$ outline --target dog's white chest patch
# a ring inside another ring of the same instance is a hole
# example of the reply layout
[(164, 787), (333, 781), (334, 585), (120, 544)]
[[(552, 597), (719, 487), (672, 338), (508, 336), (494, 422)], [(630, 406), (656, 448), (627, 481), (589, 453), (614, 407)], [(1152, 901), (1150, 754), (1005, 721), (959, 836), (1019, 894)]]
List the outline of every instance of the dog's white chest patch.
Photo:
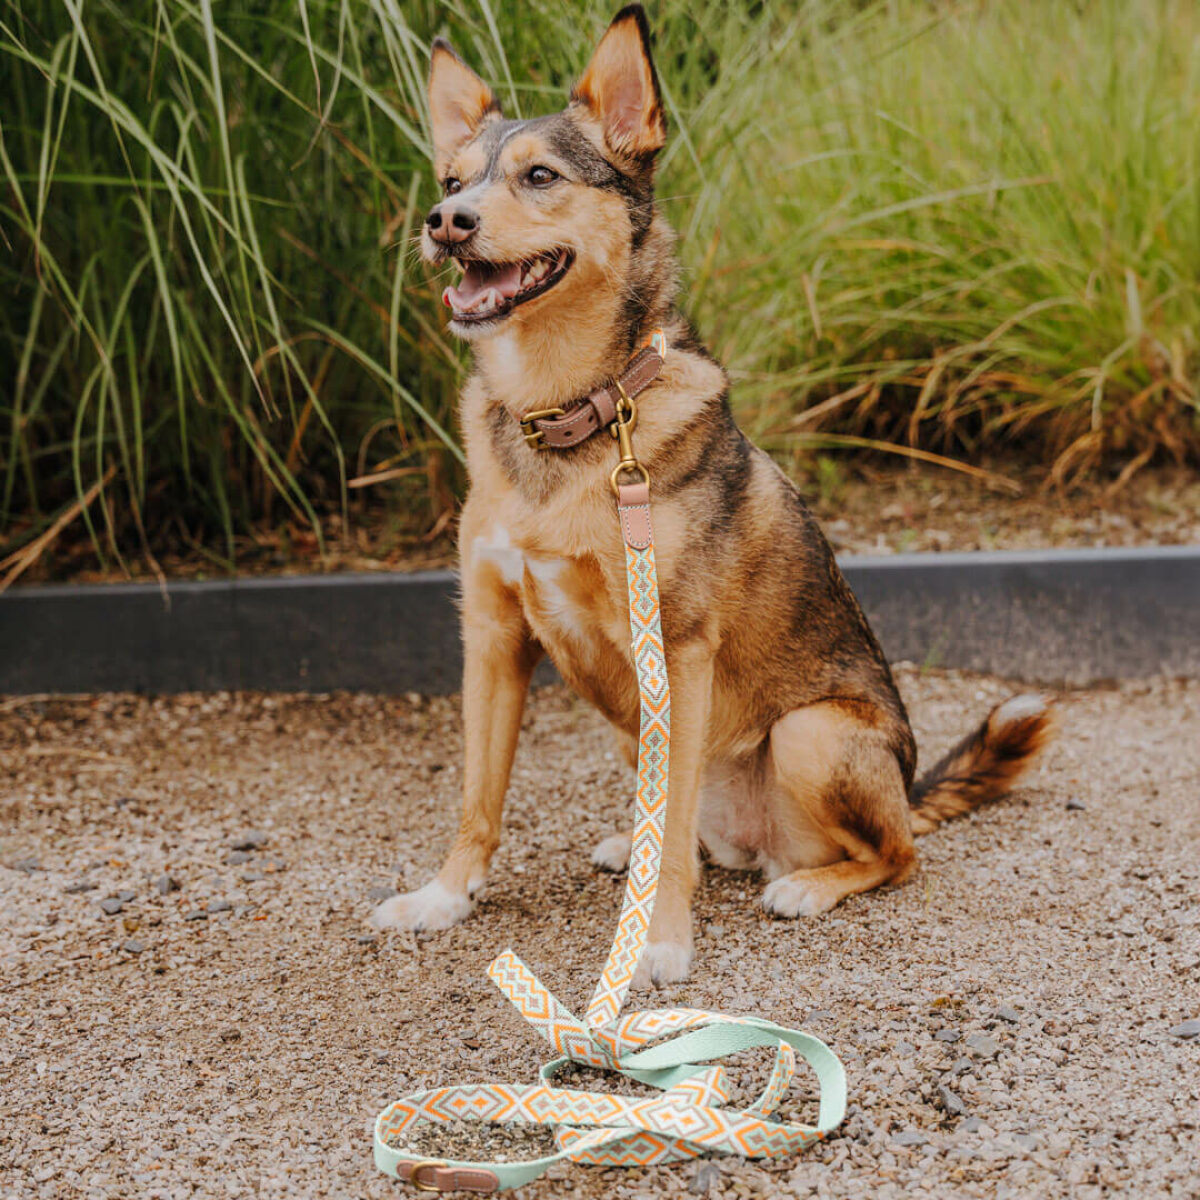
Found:
[(472, 561), (476, 564), (488, 561), (497, 567), (504, 581), (511, 584), (519, 584), (523, 578), (525, 562), (524, 556), (520, 549), (513, 545), (507, 529), (501, 525), (495, 525), (488, 534), (476, 537), (472, 544)]
[(525, 564), (534, 582), (537, 609), (544, 618), (566, 632), (577, 634), (581, 632), (575, 609), (559, 581), (567, 564), (563, 559), (530, 556)]

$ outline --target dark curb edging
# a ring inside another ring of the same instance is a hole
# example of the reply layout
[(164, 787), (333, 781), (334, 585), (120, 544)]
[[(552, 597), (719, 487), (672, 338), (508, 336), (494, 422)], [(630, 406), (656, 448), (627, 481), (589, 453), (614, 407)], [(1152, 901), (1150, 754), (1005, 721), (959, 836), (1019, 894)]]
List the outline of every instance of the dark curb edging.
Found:
[[(172, 692), (223, 690), (450, 692), (460, 688), (461, 669), (455, 575), (442, 571), (407, 574), (304, 576), (170, 584), (166, 598), (155, 584), (31, 587), (0, 594), (0, 693)], [(992, 672), (1036, 682), (1080, 684), (1113, 678), (1200, 675), (1200, 547), (1149, 547), (1128, 549), (948, 553), (845, 558), (841, 564), (891, 659)]]

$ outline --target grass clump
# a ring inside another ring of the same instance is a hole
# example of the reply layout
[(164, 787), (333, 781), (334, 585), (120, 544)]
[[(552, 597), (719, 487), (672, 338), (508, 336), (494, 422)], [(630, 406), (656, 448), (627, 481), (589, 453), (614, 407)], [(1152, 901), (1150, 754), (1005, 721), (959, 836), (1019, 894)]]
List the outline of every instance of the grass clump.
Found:
[[(411, 254), (412, 234), (432, 193), (423, 82), (428, 40), (444, 31), (495, 86), (509, 112), (529, 115), (560, 104), (611, 12), (604, 4), (343, 0), (6, 0), (0, 14), (0, 231), (0, 558), (42, 543), (77, 514), (109, 562), (187, 548), (226, 567), (280, 528), (315, 552), (386, 516), (401, 544), (445, 528), (463, 479), (452, 408), (465, 357), (441, 332), (438, 286)], [(785, 460), (819, 449), (879, 445), (964, 460), (1011, 447), (1062, 483), (1112, 464), (1128, 473), (1156, 457), (1200, 460), (1197, 378), (1200, 328), (1200, 12), (1190, 0), (1060, 2), (717, 4), (663, 0), (649, 5), (674, 133), (661, 165), (660, 196), (682, 236), (687, 307), (735, 376), (735, 402), (745, 426)]]

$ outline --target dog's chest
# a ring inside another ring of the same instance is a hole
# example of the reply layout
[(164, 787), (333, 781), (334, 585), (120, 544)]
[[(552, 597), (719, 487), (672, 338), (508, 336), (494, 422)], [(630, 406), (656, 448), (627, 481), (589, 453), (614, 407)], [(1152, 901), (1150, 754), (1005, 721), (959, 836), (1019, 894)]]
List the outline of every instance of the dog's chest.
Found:
[(595, 558), (552, 554), (540, 549), (536, 551), (518, 544), (504, 525), (497, 523), (473, 541), (471, 552), (473, 565), (490, 564), (499, 574), (503, 582), (518, 594), (529, 626), (557, 663), (561, 653), (577, 657), (582, 650), (597, 651), (602, 644), (611, 645), (614, 617), (608, 584)]

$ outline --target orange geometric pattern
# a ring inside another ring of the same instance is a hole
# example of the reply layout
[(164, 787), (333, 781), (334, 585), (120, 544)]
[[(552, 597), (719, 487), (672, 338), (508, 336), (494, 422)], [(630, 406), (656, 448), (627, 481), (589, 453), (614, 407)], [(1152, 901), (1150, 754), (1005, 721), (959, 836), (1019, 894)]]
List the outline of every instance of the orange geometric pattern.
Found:
[[(583, 1022), (562, 1005), (510, 949), (490, 964), (488, 975), (520, 1013), (563, 1056), (543, 1067), (541, 1085), (489, 1083), (442, 1087), (407, 1095), (380, 1113), (375, 1126), (375, 1160), (382, 1170), (396, 1176), (399, 1164), (429, 1160), (393, 1145), (413, 1123), (470, 1120), (553, 1125), (558, 1154), (523, 1163), (451, 1163), (493, 1171), (501, 1188), (535, 1179), (558, 1158), (593, 1165), (649, 1165), (718, 1152), (753, 1157), (786, 1155), (806, 1147), (840, 1122), (844, 1111), (844, 1074), (835, 1057), (816, 1038), (752, 1017), (735, 1017), (689, 1008), (642, 1011), (619, 1016), (646, 942), (658, 884), (669, 791), (670, 694), (660, 620), (657, 578), (652, 539), (644, 550), (626, 546), (631, 646), (641, 700), (637, 798), (629, 871), (619, 922), (610, 951)], [(776, 1045), (775, 1065), (764, 1091), (752, 1107), (741, 1112), (724, 1109), (728, 1094), (723, 1069), (699, 1064), (745, 1048)], [(797, 1045), (831, 1095), (823, 1098), (819, 1127), (770, 1120), (792, 1080), (797, 1066)], [(661, 1089), (649, 1099), (552, 1087), (555, 1075), (568, 1061), (620, 1072)]]

